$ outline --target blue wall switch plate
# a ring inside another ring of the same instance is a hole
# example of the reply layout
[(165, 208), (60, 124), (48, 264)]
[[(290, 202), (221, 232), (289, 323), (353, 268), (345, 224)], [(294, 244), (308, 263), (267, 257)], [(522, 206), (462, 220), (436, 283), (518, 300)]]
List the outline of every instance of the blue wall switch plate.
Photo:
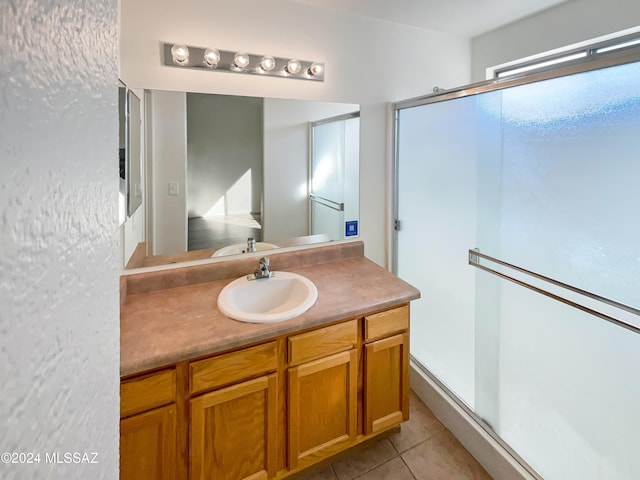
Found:
[(345, 236), (348, 237), (353, 236), (357, 236), (358, 234), (358, 221), (349, 221), (345, 222)]

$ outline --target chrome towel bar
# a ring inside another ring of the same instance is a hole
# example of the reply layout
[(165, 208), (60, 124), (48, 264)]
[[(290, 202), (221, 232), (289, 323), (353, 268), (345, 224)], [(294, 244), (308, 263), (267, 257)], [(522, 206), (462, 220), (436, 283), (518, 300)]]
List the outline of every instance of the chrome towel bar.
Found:
[(313, 201), (333, 209), (339, 211), (344, 211), (344, 203), (339, 203), (325, 198), (312, 193), (309, 194), (309, 199)]
[(640, 327), (628, 322), (613, 317), (597, 311), (544, 289), (536, 286), (514, 277), (498, 271), (480, 263), (482, 258), (491, 262), (511, 269), (562, 288), (597, 301), (628, 312), (640, 317), (640, 310), (630, 306), (579, 288), (540, 274), (484, 254), (475, 249), (470, 249), (468, 252), (469, 264), (477, 268), (524, 287), (543, 295), (590, 314), (636, 333), (640, 334)]

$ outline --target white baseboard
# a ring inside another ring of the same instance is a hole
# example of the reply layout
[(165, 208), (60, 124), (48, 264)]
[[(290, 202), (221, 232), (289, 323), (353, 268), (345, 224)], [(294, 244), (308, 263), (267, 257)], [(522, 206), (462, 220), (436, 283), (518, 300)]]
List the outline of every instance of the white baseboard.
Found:
[(411, 360), (410, 365), (410, 382), (411, 388), (416, 394), (431, 410), (435, 415), (453, 434), (471, 454), (495, 480), (537, 480), (542, 477), (535, 477), (518, 462), (506, 449), (491, 436), (437, 384), (425, 374)]

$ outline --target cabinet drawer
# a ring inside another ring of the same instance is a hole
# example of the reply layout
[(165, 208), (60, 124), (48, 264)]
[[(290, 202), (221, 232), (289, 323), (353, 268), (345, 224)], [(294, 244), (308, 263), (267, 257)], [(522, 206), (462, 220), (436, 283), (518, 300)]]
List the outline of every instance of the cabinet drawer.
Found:
[(140, 412), (171, 403), (175, 401), (176, 395), (176, 374), (175, 369), (172, 369), (146, 375), (121, 382), (120, 389), (120, 405), (121, 417), (125, 417)]
[(277, 370), (277, 352), (276, 341), (268, 343), (243, 349), (237, 351), (190, 363), (189, 367), (190, 393), (197, 393)]
[(293, 365), (350, 349), (357, 344), (357, 321), (356, 319), (294, 336), (288, 337), (288, 357), (289, 363)]
[(407, 304), (401, 307), (366, 316), (364, 322), (364, 340), (367, 342), (407, 330), (409, 327), (409, 308)]

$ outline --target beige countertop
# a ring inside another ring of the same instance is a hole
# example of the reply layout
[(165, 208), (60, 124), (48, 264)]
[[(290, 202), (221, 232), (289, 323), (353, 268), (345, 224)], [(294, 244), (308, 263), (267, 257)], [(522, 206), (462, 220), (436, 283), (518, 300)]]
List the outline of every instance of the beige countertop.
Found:
[[(318, 290), (318, 298), (314, 306), (299, 317), (278, 323), (258, 324), (239, 322), (223, 315), (217, 308), (217, 297), (223, 287), (238, 276), (198, 283), (127, 294), (121, 306), (121, 376), (126, 376), (267, 340), (291, 333), (398, 305), (419, 298), (419, 291), (363, 256), (361, 247), (354, 256), (352, 246), (349, 254), (340, 256), (326, 248), (318, 250), (324, 255), (324, 263), (312, 263), (300, 260), (300, 253), (294, 257), (299, 265), (293, 268), (284, 255), (279, 261), (289, 271), (302, 275), (313, 281)], [(272, 262), (272, 271), (278, 271), (278, 261)]]

